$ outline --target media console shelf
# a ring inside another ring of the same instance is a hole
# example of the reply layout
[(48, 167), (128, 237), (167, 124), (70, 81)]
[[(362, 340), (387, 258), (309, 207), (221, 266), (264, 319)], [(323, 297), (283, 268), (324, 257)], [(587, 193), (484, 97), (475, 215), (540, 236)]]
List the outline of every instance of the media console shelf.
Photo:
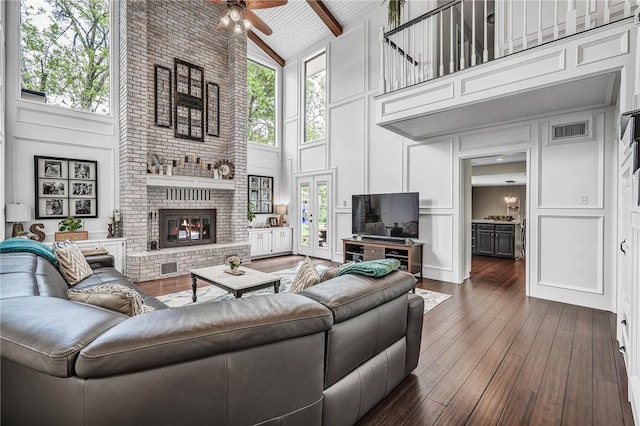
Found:
[(368, 239), (358, 240), (351, 238), (346, 238), (342, 240), (343, 242), (343, 262), (376, 260), (381, 259), (396, 259), (400, 261), (400, 265), (399, 269), (407, 271), (413, 274), (418, 274), (422, 281), (422, 267), (423, 249), (424, 243), (415, 242), (408, 244), (401, 242)]

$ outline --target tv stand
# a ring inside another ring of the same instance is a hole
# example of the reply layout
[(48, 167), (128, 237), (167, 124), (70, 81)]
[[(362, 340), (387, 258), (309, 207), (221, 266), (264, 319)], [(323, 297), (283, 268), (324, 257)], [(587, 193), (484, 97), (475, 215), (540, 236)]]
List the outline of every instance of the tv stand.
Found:
[(415, 274), (419, 274), (420, 280), (423, 278), (422, 269), (423, 249), (424, 243), (414, 242), (410, 244), (406, 244), (403, 240), (387, 240), (365, 239), (364, 236), (362, 240), (358, 240), (351, 238), (347, 238), (343, 239), (343, 262), (376, 260), (381, 259), (396, 259), (400, 261), (400, 265), (399, 269)]

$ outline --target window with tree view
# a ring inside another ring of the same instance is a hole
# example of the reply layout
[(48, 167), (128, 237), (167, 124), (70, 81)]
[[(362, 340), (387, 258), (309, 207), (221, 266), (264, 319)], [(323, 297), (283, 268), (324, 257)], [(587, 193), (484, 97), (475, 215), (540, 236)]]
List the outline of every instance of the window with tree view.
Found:
[(250, 142), (270, 146), (276, 146), (275, 136), (276, 120), (275, 77), (275, 70), (252, 61), (248, 59), (247, 64), (247, 140)]
[(323, 53), (311, 59), (305, 63), (305, 133), (304, 142), (311, 142), (326, 139), (326, 54)]
[(86, 111), (108, 114), (110, 107), (110, 0), (21, 0), (21, 70), (23, 98), (46, 98), (46, 103)]

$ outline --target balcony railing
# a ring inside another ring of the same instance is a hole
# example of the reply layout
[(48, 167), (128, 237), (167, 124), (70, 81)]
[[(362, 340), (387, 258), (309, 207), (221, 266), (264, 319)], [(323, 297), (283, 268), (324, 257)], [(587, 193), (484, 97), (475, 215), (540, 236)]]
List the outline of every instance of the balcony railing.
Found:
[(381, 29), (381, 89), (384, 94), (440, 77), (575, 34), (593, 29), (631, 16), (637, 6), (634, 0), (472, 0), (454, 0), (387, 32)]

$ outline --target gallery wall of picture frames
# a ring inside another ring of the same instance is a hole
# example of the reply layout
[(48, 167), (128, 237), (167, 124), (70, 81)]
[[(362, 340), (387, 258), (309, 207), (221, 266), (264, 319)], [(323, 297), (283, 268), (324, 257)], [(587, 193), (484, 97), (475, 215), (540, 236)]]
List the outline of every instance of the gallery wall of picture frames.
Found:
[(248, 189), (249, 193), (248, 200), (254, 213), (258, 214), (273, 213), (273, 177), (253, 175), (248, 175)]
[(34, 156), (35, 186), (35, 219), (55, 219), (70, 216), (78, 218), (98, 218), (98, 200), (97, 161), (52, 157)]

